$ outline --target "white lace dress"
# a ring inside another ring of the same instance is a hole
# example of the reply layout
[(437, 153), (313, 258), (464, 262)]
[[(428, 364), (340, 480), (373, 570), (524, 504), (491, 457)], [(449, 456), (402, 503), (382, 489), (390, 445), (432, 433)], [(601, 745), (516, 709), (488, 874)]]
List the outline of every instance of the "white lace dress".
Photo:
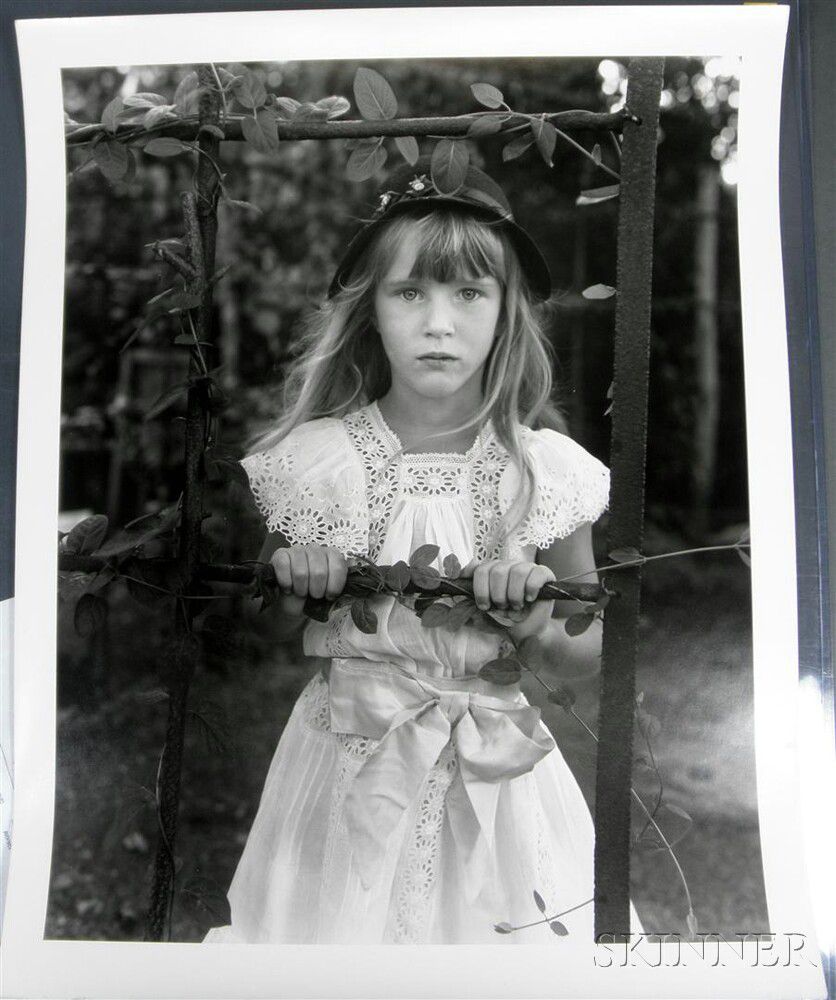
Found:
[[(593, 895), (593, 825), (581, 791), (538, 714), (515, 686), (496, 686), (477, 677), (479, 667), (499, 654), (499, 638), (473, 629), (424, 628), (417, 617), (390, 597), (373, 600), (379, 624), (375, 635), (362, 634), (345, 608), (305, 628), (304, 652), (332, 658), (327, 682), (319, 672), (300, 695), (273, 757), (255, 820), (229, 891), (231, 925), (211, 930), (205, 941), (338, 944), (549, 943), (560, 949), (593, 935)], [(608, 501), (608, 470), (568, 437), (549, 430), (522, 431), (536, 474), (536, 502), (511, 541), (500, 549), (491, 545), (492, 528), (515, 497), (520, 475), (488, 423), (467, 454), (409, 454), (387, 461), (401, 446), (374, 403), (342, 419), (324, 418), (301, 425), (276, 447), (243, 460), (254, 495), (270, 530), (281, 530), (293, 543), (333, 545), (347, 554), (363, 553), (386, 565), (407, 557), (421, 544), (433, 543), (465, 564), (472, 558), (525, 557), (600, 516)], [(560, 919), (570, 933), (560, 937), (543, 924), (509, 934), (497, 934), (494, 924), (522, 925), (541, 919), (532, 893), (540, 893), (549, 916), (572, 909)]]

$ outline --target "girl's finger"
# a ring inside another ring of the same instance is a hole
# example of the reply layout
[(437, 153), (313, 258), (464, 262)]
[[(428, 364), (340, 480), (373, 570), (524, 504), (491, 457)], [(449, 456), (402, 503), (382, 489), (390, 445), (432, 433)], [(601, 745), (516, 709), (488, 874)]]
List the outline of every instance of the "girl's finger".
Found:
[(477, 559), (474, 558), (465, 566), (460, 569), (459, 578), (468, 578), (473, 576), (475, 569), (479, 563)]
[(492, 564), (489, 575), (489, 585), (490, 599), (493, 606), (500, 609), (506, 608), (508, 603), (508, 580), (510, 565), (508, 562), (497, 561)]
[(491, 561), (485, 561), (477, 564), (473, 570), (473, 588), (474, 600), (478, 607), (483, 610), (487, 610), (490, 606), (491, 601), (490, 597), (489, 580), (490, 569), (493, 564)]
[(507, 595), (508, 604), (513, 608), (521, 609), (525, 602), (527, 580), (533, 568), (532, 564), (524, 562), (518, 562), (511, 566), (508, 574)]
[(326, 549), (328, 564), (328, 579), (325, 594), (326, 598), (336, 598), (343, 592), (347, 578), (347, 563), (344, 556), (337, 550), (333, 548)]
[(327, 550), (321, 546), (311, 545), (306, 547), (306, 553), (308, 565), (308, 594), (312, 597), (319, 599), (324, 598), (328, 582), (329, 567)]
[(555, 580), (554, 573), (547, 567), (539, 565), (534, 565), (526, 580), (525, 587), (525, 600), (532, 601), (537, 598), (541, 589), (544, 584)]
[(289, 551), (285, 548), (281, 548), (274, 552), (270, 560), (278, 586), (283, 593), (290, 593), (292, 589), (292, 577)]
[(308, 594), (308, 563), (307, 555), (303, 546), (291, 546), (288, 550), (290, 557), (290, 561), (293, 593), (299, 597), (306, 597)]

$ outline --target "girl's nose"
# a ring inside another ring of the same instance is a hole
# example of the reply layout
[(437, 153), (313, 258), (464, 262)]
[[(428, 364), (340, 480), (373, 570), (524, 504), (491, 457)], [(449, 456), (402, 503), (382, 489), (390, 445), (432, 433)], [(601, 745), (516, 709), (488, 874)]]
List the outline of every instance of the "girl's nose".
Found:
[(438, 337), (445, 336), (453, 333), (454, 325), (451, 306), (441, 296), (431, 298), (426, 323), (426, 331), (428, 335)]

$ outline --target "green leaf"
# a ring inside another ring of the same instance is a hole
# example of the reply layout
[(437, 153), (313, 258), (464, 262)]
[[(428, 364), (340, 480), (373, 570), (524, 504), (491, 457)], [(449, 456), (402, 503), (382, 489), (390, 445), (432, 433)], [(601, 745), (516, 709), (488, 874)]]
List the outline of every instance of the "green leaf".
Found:
[(476, 83), (471, 85), (471, 91), (476, 100), (481, 104), (489, 108), (494, 109), (502, 107), (504, 103), (504, 97), (501, 91), (489, 84), (483, 83)]
[(434, 544), (425, 544), (418, 547), (412, 554), (409, 560), (409, 564), (411, 568), (420, 567), (428, 567), (438, 557), (439, 551), (439, 546)]
[(534, 890), (533, 894), (534, 902), (538, 909), (541, 913), (545, 914), (546, 910), (545, 902), (542, 897), (538, 891)]
[(439, 193), (452, 195), (462, 187), (466, 176), (469, 162), (469, 152), (464, 142), (444, 138), (438, 142), (432, 154), (430, 166), (432, 181)]
[(100, 592), (104, 589), (116, 578), (117, 574), (116, 570), (108, 565), (104, 565), (96, 574), (87, 586), (86, 593), (94, 594)]
[(341, 117), (347, 113), (350, 109), (350, 103), (344, 96), (330, 96), (316, 101), (316, 107), (326, 112), (326, 116), (329, 120)]
[(609, 558), (613, 561), (620, 564), (638, 561), (643, 563), (645, 559), (637, 549), (633, 547), (621, 547), (608, 553)]
[(662, 804), (662, 808), (665, 809), (672, 814), (685, 821), (689, 825), (693, 824), (693, 819), (685, 810), (673, 803), (668, 803), (666, 802)]
[(567, 936), (569, 932), (568, 931), (564, 924), (557, 920), (549, 922), (550, 929), (558, 936)]
[(232, 86), (233, 95), (241, 105), (249, 110), (255, 110), (263, 106), (267, 98), (266, 89), (259, 76), (242, 66), (237, 65), (233, 68), (237, 78)]
[(201, 133), (205, 133), (213, 136), (222, 141), (226, 139), (226, 134), (222, 128), (214, 124), (202, 124), (197, 132)]
[(119, 557), (124, 556), (153, 542), (171, 535), (179, 524), (182, 513), (176, 503), (160, 511), (145, 515), (127, 524), (100, 548), (97, 554), (103, 558)]
[(180, 82), (175, 90), (174, 99), (175, 110), (179, 116), (184, 117), (197, 114), (200, 94), (198, 76), (196, 71), (190, 71)]
[(109, 521), (106, 515), (91, 515), (78, 522), (64, 538), (61, 551), (79, 555), (88, 555), (94, 553), (101, 545), (107, 533)]
[(468, 128), (467, 134), (468, 138), (476, 139), (485, 136), (497, 133), (501, 130), (503, 123), (503, 117), (498, 115), (484, 115), (472, 121)]
[(143, 416), (143, 421), (149, 421), (168, 409), (171, 405), (188, 392), (191, 384), (188, 380), (178, 383), (164, 391), (162, 394), (155, 399)]
[(661, 731), (661, 723), (657, 717), (640, 709), (636, 713), (636, 720), (648, 740), (655, 739)]
[(78, 635), (87, 639), (105, 624), (108, 613), (108, 606), (102, 598), (90, 593), (83, 593), (77, 602), (74, 615), (74, 626)]
[(224, 203), (232, 207), (238, 208), (242, 208), (253, 211), (262, 216), (263, 211), (257, 206), (247, 201), (234, 199), (226, 197), (224, 199)]
[(579, 636), (588, 630), (595, 618), (594, 612), (588, 611), (584, 611), (572, 615), (567, 618), (564, 625), (566, 633), (573, 637)]
[(581, 292), (582, 296), (588, 300), (604, 300), (613, 297), (616, 293), (616, 289), (608, 285), (599, 283), (588, 287)]
[(397, 101), (394, 92), (389, 84), (381, 74), (375, 70), (367, 67), (359, 67), (356, 72), (353, 83), (353, 89), (356, 105), (362, 117), (367, 120), (388, 120), (394, 118), (397, 113)]
[(456, 579), (460, 576), (462, 567), (457, 557), (453, 552), (443, 558), (443, 569), (446, 576), (451, 579)]
[(549, 122), (540, 118), (533, 118), (530, 123), (531, 130), (535, 138), (538, 148), (545, 163), (549, 166), (553, 166), (553, 156), (555, 148), (557, 136), (557, 129)]
[(596, 164), (600, 165), (602, 161), (602, 153), (600, 144), (596, 143), (593, 147), (591, 151), (591, 158)]
[(399, 136), (395, 138), (395, 145), (408, 164), (413, 165), (418, 161), (420, 153), (417, 141), (413, 136)]
[(534, 144), (534, 138), (529, 135), (522, 134), (509, 141), (502, 149), (502, 161), (507, 162), (520, 156)]
[(150, 108), (141, 121), (145, 129), (151, 129), (165, 122), (176, 118), (173, 105), (157, 107)]
[(518, 661), (510, 658), (497, 658), (483, 665), (479, 671), (478, 676), (494, 684), (505, 686), (513, 684), (521, 679), (521, 669)]
[(135, 153), (130, 147), (126, 149), (128, 160), (127, 168), (120, 182), (124, 184), (129, 184), (135, 179), (137, 166), (137, 159)]
[(385, 575), (385, 582), (386, 586), (393, 590), (400, 591), (405, 590), (411, 579), (409, 566), (402, 560), (387, 568)]
[(563, 684), (548, 692), (548, 701), (559, 706), (568, 712), (574, 706), (576, 699), (576, 693), (569, 685)]
[(596, 204), (618, 197), (620, 192), (620, 186), (617, 184), (582, 191), (576, 200), (576, 205), (580, 206)]
[(386, 150), (382, 146), (382, 139), (359, 145), (352, 150), (346, 165), (346, 174), (349, 179), (357, 182), (369, 179), (381, 169), (385, 163), (387, 158)]
[(243, 486), (248, 486), (248, 476), (237, 458), (227, 452), (210, 448), (203, 452), (204, 469), (208, 482), (219, 482), (228, 481), (237, 482)]
[(148, 92), (141, 92), (125, 97), (123, 103), (126, 108), (133, 108), (148, 109), (167, 105), (166, 98), (159, 94)]
[(446, 626), (449, 630), (458, 631), (462, 626), (466, 624), (475, 610), (478, 610), (472, 599), (466, 597), (459, 600), (451, 607)]
[(440, 575), (437, 570), (431, 567), (419, 565), (410, 567), (410, 574), (412, 583), (418, 588), (422, 590), (436, 590), (440, 586), (441, 580)]
[(242, 130), (244, 137), (249, 144), (259, 152), (267, 154), (277, 151), (279, 147), (279, 138), (277, 130), (277, 117), (272, 110), (262, 109), (257, 112), (255, 117), (245, 117), (242, 122)]
[(325, 121), (328, 117), (327, 111), (323, 108), (320, 108), (315, 102), (302, 102), (297, 109), (294, 115), (294, 120), (303, 122), (308, 121)]
[(451, 606), (438, 601), (427, 608), (421, 616), (421, 622), (424, 627), (431, 628), (435, 628), (445, 625), (449, 618), (451, 611)]
[(102, 116), (101, 123), (105, 130), (112, 134), (116, 132), (119, 117), (125, 106), (121, 97), (117, 96), (110, 101), (102, 112)]
[(506, 922), (502, 922), (494, 925), (494, 929), (497, 933), (504, 934), (509, 934), (513, 932), (513, 928), (510, 924)]
[(350, 610), (351, 618), (358, 630), (365, 634), (375, 634), (377, 630), (377, 617), (366, 599), (356, 599), (351, 603)]
[(171, 137), (159, 137), (151, 140), (145, 144), (143, 148), (144, 152), (157, 157), (169, 157), (192, 151), (192, 147), (188, 144), (178, 139)]
[(300, 102), (294, 99), (287, 97), (280, 97), (276, 96), (273, 102), (279, 116), (285, 119), (293, 119), (300, 106)]
[(116, 140), (111, 140), (97, 143), (93, 150), (93, 158), (104, 175), (111, 181), (120, 181), (125, 175), (129, 166), (128, 152), (125, 146)]

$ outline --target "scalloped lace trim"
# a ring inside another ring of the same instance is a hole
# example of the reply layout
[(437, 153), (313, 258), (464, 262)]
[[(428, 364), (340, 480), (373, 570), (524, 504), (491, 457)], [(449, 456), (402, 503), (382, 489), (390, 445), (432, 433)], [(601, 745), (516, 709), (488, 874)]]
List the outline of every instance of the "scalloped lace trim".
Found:
[(595, 522), (608, 507), (610, 476), (607, 468), (584, 454), (582, 461), (560, 471), (544, 468), (537, 477), (536, 497), (532, 509), (516, 532), (515, 543), (521, 546), (534, 544), (539, 549), (545, 548), (555, 540), (567, 537), (582, 524)]
[(365, 552), (367, 532), (367, 505), (362, 482), (352, 483), (346, 479), (330, 479), (319, 482), (307, 481), (298, 474), (301, 444), (288, 443), (285, 449), (260, 452), (245, 458), (241, 463), (248, 474), (253, 495), (270, 531), (280, 531), (294, 544), (331, 545), (347, 555)]

